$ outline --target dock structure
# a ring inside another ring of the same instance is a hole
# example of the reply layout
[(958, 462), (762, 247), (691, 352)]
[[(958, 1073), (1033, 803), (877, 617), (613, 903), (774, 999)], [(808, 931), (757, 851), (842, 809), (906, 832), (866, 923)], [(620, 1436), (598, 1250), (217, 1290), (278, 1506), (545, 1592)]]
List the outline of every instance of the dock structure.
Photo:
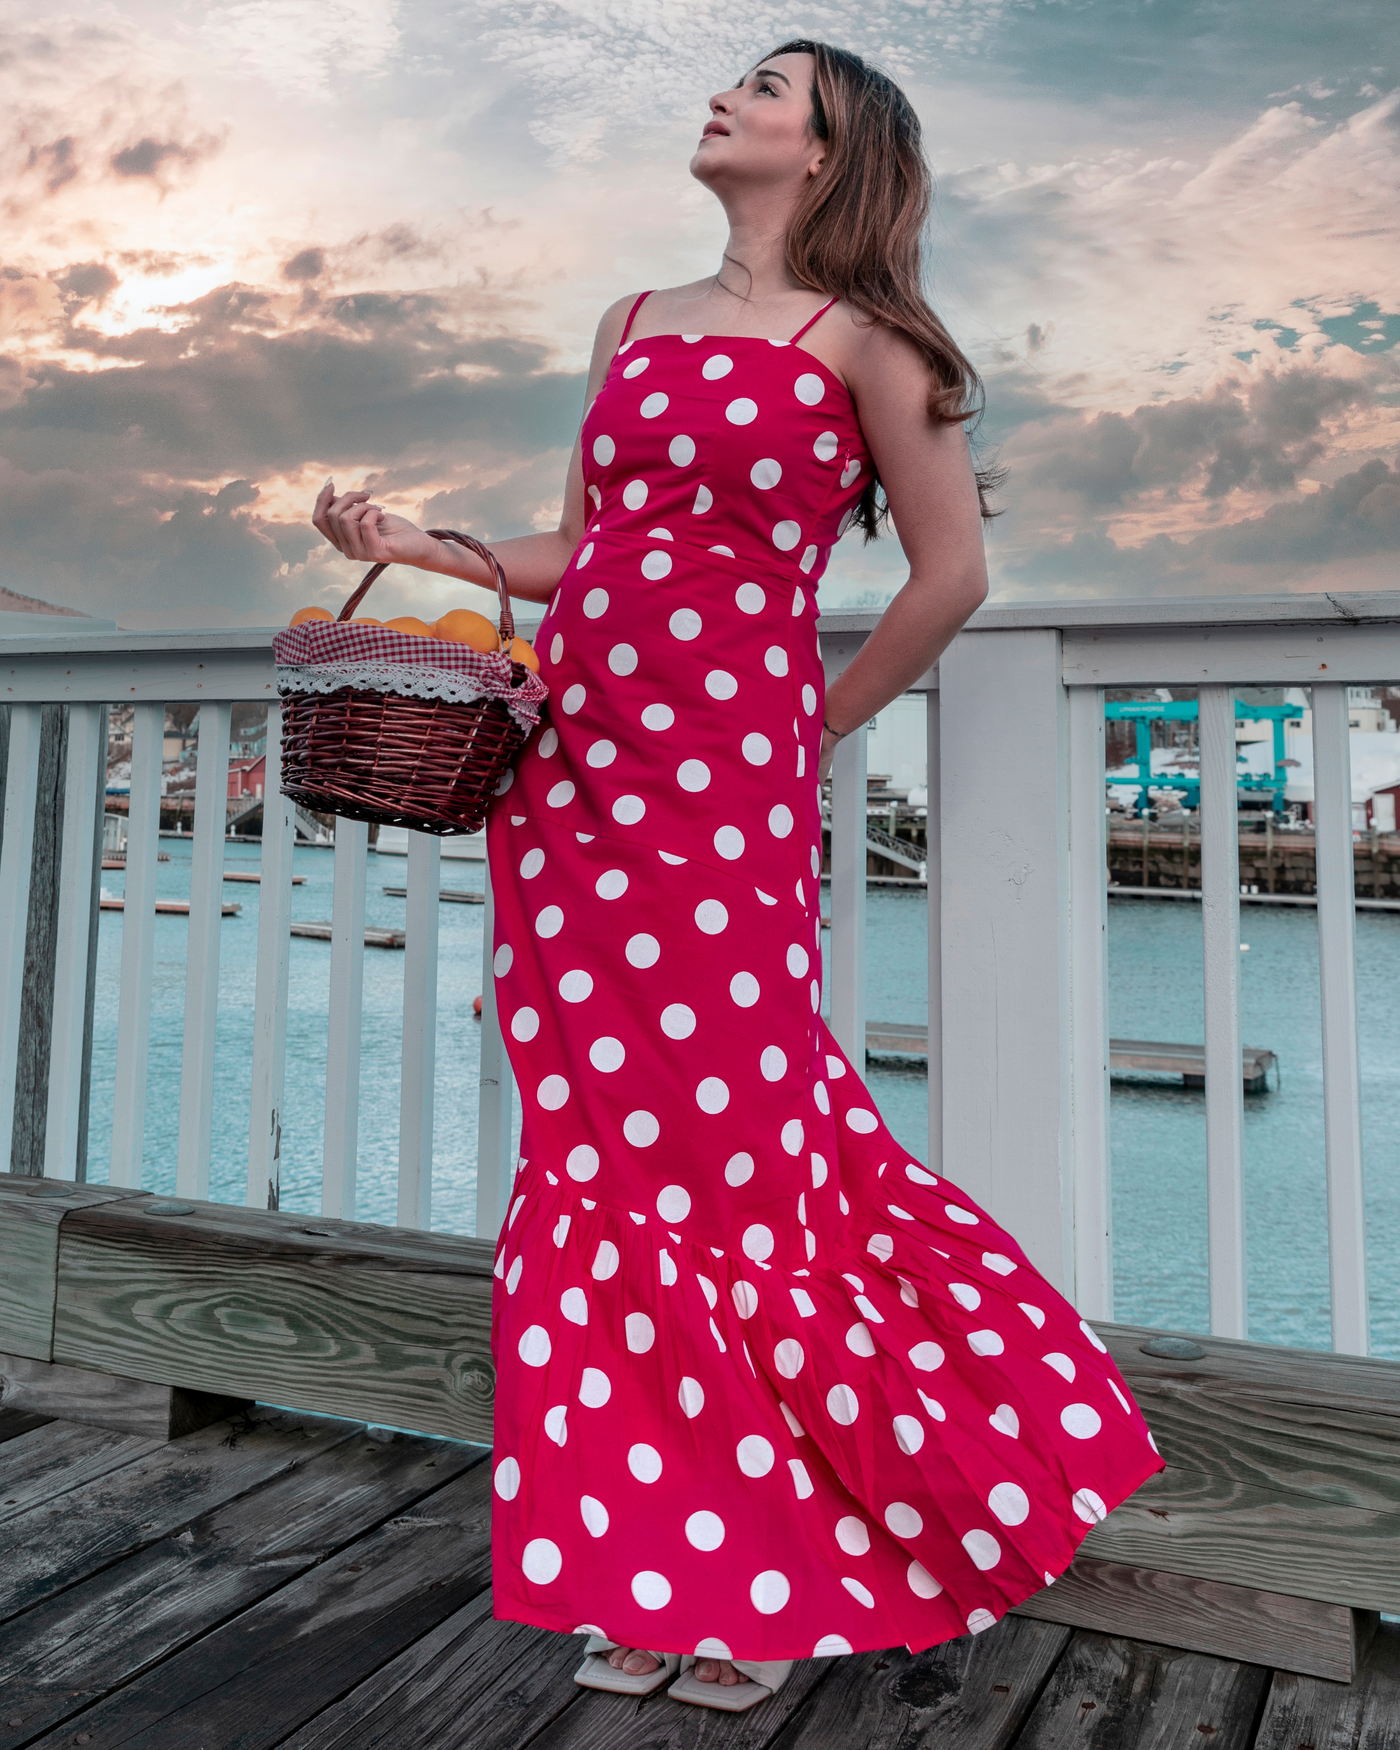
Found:
[[(1121, 1076), (1143, 1073), (1178, 1075), (1186, 1088), (1205, 1088), (1205, 1046), (1128, 1040), (1109, 1040), (1109, 1073)], [(866, 1054), (928, 1056), (928, 1024), (866, 1021)], [(1265, 1048), (1244, 1046), (1241, 1052), (1242, 1091), (1255, 1094), (1267, 1091), (1269, 1074), (1278, 1072), (1277, 1054)]]

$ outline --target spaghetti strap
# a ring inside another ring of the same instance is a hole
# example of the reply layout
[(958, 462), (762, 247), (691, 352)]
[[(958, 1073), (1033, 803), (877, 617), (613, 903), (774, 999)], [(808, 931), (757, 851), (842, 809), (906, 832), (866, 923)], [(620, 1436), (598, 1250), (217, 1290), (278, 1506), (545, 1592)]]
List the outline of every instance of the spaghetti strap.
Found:
[(649, 290), (639, 295), (629, 311), (619, 344), (619, 349), (626, 343), (635, 317), (643, 302), (652, 294)]
[(790, 344), (794, 344), (802, 338), (839, 300), (839, 296), (834, 296), (815, 313), (791, 338)]

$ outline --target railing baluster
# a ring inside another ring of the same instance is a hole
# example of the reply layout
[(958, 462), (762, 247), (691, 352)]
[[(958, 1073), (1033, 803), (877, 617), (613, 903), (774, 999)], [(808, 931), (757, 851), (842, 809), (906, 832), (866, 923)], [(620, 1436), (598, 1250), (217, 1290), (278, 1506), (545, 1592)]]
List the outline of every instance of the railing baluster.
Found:
[(9, 707), (9, 733), (4, 800), (3, 837), (0, 841), (0, 1171), (10, 1171), (28, 915), (38, 784), (43, 707), (38, 704), (16, 704)]
[(859, 1074), (865, 1074), (865, 992), (867, 769), (867, 725), (863, 724), (837, 744), (832, 765), (831, 840), (831, 1031)]
[(1113, 1318), (1113, 1283), (1108, 1030), (1106, 996), (1106, 873), (1105, 738), (1102, 689), (1073, 687), (1069, 692), (1070, 930), (1070, 1047), (1069, 1062), (1074, 1184), (1075, 1303), (1084, 1317), (1107, 1320)]
[(84, 1065), (87, 1033), (90, 951), (93, 947), (93, 887), (100, 874), (101, 799), (105, 785), (105, 708), (91, 703), (68, 706), (68, 735), (58, 887), (58, 909), (43, 1171), (47, 1177), (76, 1178), (85, 1167), (85, 1130)]
[(126, 866), (122, 920), (122, 953), (116, 1050), (112, 1145), (109, 1181), (116, 1186), (138, 1187), (142, 1179), (157, 891), (160, 793), (165, 715), (164, 704), (139, 703), (134, 707)]
[(334, 877), (322, 1197), (322, 1214), (349, 1220), (355, 1215), (364, 952), (367, 824), (339, 817), (335, 828)]
[(248, 1207), (277, 1208), (280, 1202), (280, 1160), (290, 948), (290, 920), (295, 832), (293, 803), (280, 791), (282, 708), (272, 704), (268, 709), (259, 894), (259, 926), (255, 993), (248, 1167), (246, 1197)]
[(1314, 684), (1312, 698), (1315, 788), (1315, 832), (1321, 1003), (1322, 1058), (1332, 1333), (1333, 1349), (1357, 1355), (1368, 1354), (1369, 1338), (1354, 930), (1355, 897), (1349, 732), (1346, 687), (1338, 683)]
[(1242, 1154), (1243, 1106), (1239, 987), (1239, 889), (1237, 759), (1233, 686), (1210, 684), (1199, 688), (1206, 1131), (1210, 1328), (1215, 1335), (1238, 1338), (1247, 1336), (1246, 1279)]
[(231, 704), (213, 701), (200, 704), (198, 720), (194, 840), (192, 854), (176, 1180), (178, 1195), (203, 1199), (208, 1197), (212, 1143), (215, 1038), (222, 920), (224, 847), (226, 828)]
[(408, 838), (407, 890), (397, 1216), (398, 1226), (427, 1230), (431, 1216), (441, 840), (435, 836), (411, 831)]
[(494, 962), (494, 904), (489, 862), (485, 865), (485, 902), (483, 922), (482, 997), (476, 1215), (476, 1237), (495, 1240), (504, 1221), (513, 1175), (512, 1148), (513, 1076), (502, 1034), (496, 997)]
[(928, 1124), (927, 1165), (936, 1173), (942, 1172), (943, 1086), (942, 934), (941, 783), (941, 699), (938, 690), (931, 688), (925, 693), (926, 717), (927, 787), (926, 844), (927, 898)]

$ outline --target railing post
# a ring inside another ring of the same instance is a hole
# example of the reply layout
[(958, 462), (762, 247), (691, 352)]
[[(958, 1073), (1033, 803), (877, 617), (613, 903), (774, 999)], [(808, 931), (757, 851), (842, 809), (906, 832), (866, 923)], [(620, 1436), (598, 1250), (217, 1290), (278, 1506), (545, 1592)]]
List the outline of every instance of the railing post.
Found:
[(334, 853), (334, 876), (322, 1196), (322, 1214), (352, 1221), (355, 1213), (364, 954), (367, 824), (338, 817)]
[(927, 770), (926, 857), (927, 885), (927, 972), (928, 1018), (927, 1022), (928, 1118), (927, 1164), (936, 1174), (943, 1171), (943, 1013), (941, 997), (943, 978), (942, 939), (941, 724), (941, 693), (932, 687), (925, 693)]
[(1243, 1090), (1239, 995), (1239, 886), (1237, 760), (1234, 687), (1209, 683), (1199, 688), (1206, 1132), (1210, 1326), (1212, 1334), (1234, 1338), (1247, 1337), (1246, 1275), (1242, 1156)]
[(397, 1224), (402, 1227), (428, 1229), (431, 1217), (441, 841), (436, 836), (411, 831), (408, 836), (406, 922), (397, 1206)]
[(43, 707), (37, 704), (10, 705), (2, 838), (0, 842), (0, 1171), (10, 1172), (18, 1069), (25, 956), (38, 789)]
[(249, 1207), (276, 1209), (280, 1202), (280, 1154), (285, 1066), (285, 1046), (290, 950), (290, 923), (294, 842), (293, 804), (280, 790), (282, 709), (275, 703), (268, 708), (259, 893), (259, 914), (246, 1201)]
[(226, 825), (231, 703), (211, 700), (200, 704), (198, 720), (194, 841), (192, 852), (176, 1185), (178, 1195), (203, 1199), (208, 1197), (212, 1143), (215, 1037), (222, 921), (224, 842)]
[(141, 703), (134, 706), (126, 865), (122, 919), (122, 950), (116, 1050), (112, 1143), (109, 1182), (115, 1186), (140, 1187), (143, 1165), (158, 866), (160, 792), (165, 705)]
[(513, 1081), (511, 1067), (501, 1031), (496, 996), (494, 961), (494, 904), (489, 859), (485, 865), (485, 898), (483, 930), (477, 1185), (475, 1233), (478, 1238), (495, 1240), (504, 1221), (513, 1175), (512, 1150)]
[(837, 744), (832, 762), (831, 845), (831, 982), (830, 1023), (832, 1033), (859, 1075), (865, 1072), (865, 1031), (867, 760), (868, 725), (863, 723)]
[(1314, 804), (1321, 1004), (1322, 1055), (1332, 1338), (1334, 1350), (1359, 1355), (1368, 1354), (1369, 1337), (1354, 929), (1355, 889), (1349, 732), (1346, 686), (1325, 682), (1312, 687), (1315, 796)]

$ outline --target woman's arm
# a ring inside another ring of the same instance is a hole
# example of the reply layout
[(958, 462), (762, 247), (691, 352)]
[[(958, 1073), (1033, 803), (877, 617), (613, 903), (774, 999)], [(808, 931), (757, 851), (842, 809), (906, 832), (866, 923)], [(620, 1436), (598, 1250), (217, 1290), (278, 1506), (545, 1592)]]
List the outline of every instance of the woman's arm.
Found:
[[(337, 495), (330, 479), (317, 498), (312, 521), (320, 533), (346, 557), (364, 563), (400, 563), (494, 588), (494, 581), (482, 560), (464, 548), (434, 539), (412, 523), (371, 502), (369, 492), (360, 491)], [(489, 543), (505, 572), (512, 597), (547, 602), (583, 533), (588, 511), (583, 478), (581, 440), (576, 439), (567, 475), (562, 518), (556, 531)], [(624, 297), (606, 310), (596, 333), (586, 392), (585, 410), (592, 404), (604, 381), (633, 299)]]
[(893, 519), (911, 574), (850, 664), (826, 691), (825, 721), (838, 733), (824, 732), (820, 776), (826, 777), (835, 743), (897, 697), (936, 660), (988, 592), (980, 508), (965, 428), (956, 424), (935, 424), (928, 417), (929, 368), (910, 341), (885, 326), (864, 329), (845, 369), (868, 445), (889, 502)]

